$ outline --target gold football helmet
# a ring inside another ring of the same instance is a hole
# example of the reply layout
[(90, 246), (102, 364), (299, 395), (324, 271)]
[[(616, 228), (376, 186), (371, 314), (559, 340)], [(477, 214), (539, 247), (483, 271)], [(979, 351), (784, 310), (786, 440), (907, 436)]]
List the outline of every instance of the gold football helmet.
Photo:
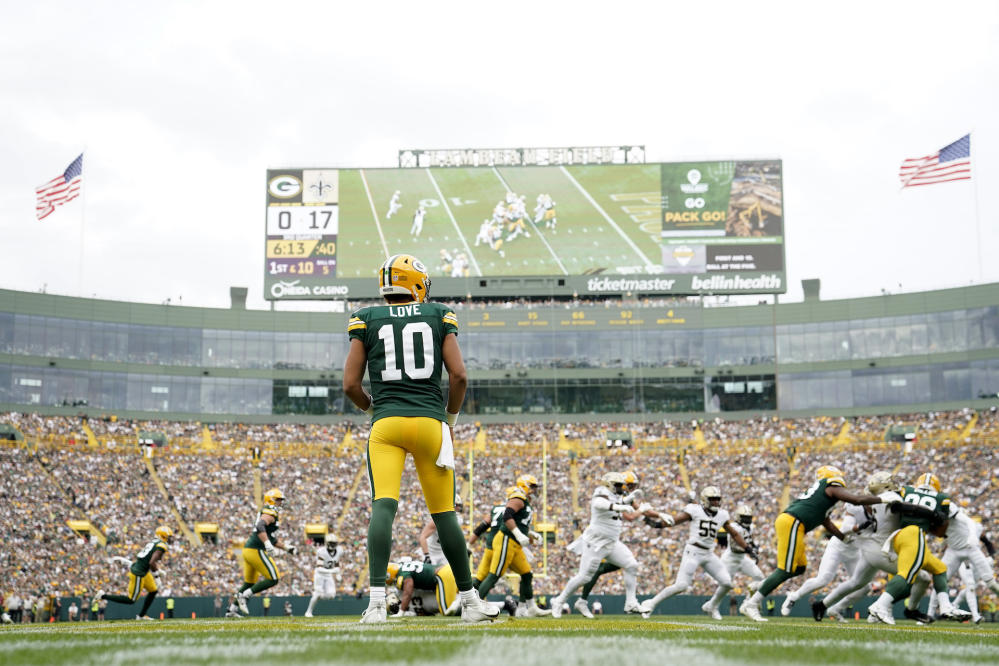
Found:
[(837, 467), (830, 465), (825, 465), (820, 467), (816, 471), (816, 480), (838, 480), (845, 485), (845, 478), (843, 472)]
[(635, 488), (639, 485), (639, 480), (636, 473), (631, 470), (624, 471), (625, 483), (628, 487), (629, 485), (629, 490), (633, 490)]
[(424, 264), (415, 257), (408, 254), (399, 254), (391, 257), (384, 262), (379, 271), (379, 293), (383, 296), (394, 294), (400, 294), (410, 296), (418, 303), (422, 303), (427, 300), (431, 283), (428, 272)]
[(526, 494), (530, 494), (537, 490), (539, 483), (536, 477), (530, 474), (523, 474), (516, 479), (516, 486), (522, 490)]
[(915, 484), (917, 488), (923, 488), (932, 489), (936, 492), (941, 492), (941, 484), (937, 476), (929, 472), (926, 472), (919, 476)]
[(518, 486), (514, 485), (507, 488), (505, 492), (506, 498), (508, 500), (516, 498), (526, 501), (527, 499), (527, 493)]
[(171, 542), (174, 533), (170, 527), (162, 525), (155, 530), (155, 534), (157, 538), (168, 543)]
[(263, 498), (264, 504), (274, 505), (278, 501), (283, 501), (285, 497), (280, 489), (276, 487), (274, 487), (265, 492)]
[(387, 567), (386, 583), (390, 584), (394, 583), (394, 582), (397, 577), (401, 567), (400, 564), (394, 562), (390, 562)]

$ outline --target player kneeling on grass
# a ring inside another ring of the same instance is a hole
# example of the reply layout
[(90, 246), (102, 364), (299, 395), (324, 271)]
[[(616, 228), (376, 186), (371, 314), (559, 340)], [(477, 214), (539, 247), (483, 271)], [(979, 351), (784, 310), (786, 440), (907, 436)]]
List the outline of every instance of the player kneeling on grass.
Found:
[[(721, 490), (714, 486), (707, 486), (700, 493), (701, 504), (690, 503), (676, 516), (662, 515), (668, 524), (675, 525), (690, 521), (690, 528), (676, 580), (673, 585), (666, 587), (653, 597), (642, 602), (639, 609), (644, 619), (649, 617), (659, 603), (665, 599), (684, 592), (689, 586), (698, 567), (703, 567), (706, 572), (718, 582), (718, 600), (731, 590), (731, 578), (720, 558), (713, 552), (716, 536), (720, 527), (724, 527), (738, 545), (746, 552), (753, 554), (755, 549), (747, 543), (731, 522), (729, 512), (720, 508)], [(708, 601), (701, 608), (714, 619), (721, 619), (720, 611)]]
[(243, 583), (234, 596), (226, 617), (236, 617), (249, 614), (247, 601), (252, 595), (270, 588), (279, 582), (279, 573), (271, 556), (284, 550), (293, 555), (298, 551), (294, 545), (286, 545), (273, 535), (278, 530), (279, 510), (285, 498), (282, 492), (277, 488), (272, 488), (264, 494), (262, 507), (258, 513), (253, 532), (245, 543), (242, 551), (243, 565)]
[(102, 591), (98, 591), (96, 598), (98, 602), (102, 599), (117, 603), (130, 605), (135, 603), (144, 588), (147, 592), (142, 607), (135, 619), (152, 620), (147, 614), (149, 608), (158, 593), (158, 585), (153, 573), (160, 569), (159, 564), (167, 550), (167, 546), (172, 542), (173, 532), (169, 527), (161, 526), (155, 530), (155, 538), (143, 546), (130, 566), (128, 577), (127, 595), (106, 594)]
[(823, 466), (816, 470), (816, 482), (795, 500), (776, 518), (775, 527), (777, 539), (777, 567), (762, 583), (755, 593), (744, 601), (739, 609), (741, 613), (758, 622), (768, 621), (760, 614), (760, 606), (763, 600), (785, 581), (804, 573), (807, 565), (804, 538), (806, 533), (821, 525), (835, 537), (841, 540), (846, 540), (845, 536), (831, 520), (829, 514), (838, 501), (843, 501), (851, 504), (870, 505), (882, 503), (882, 499), (876, 495), (858, 494), (846, 490), (843, 474), (837, 467)]
[(460, 613), (461, 603), (454, 575), (449, 564), (438, 567), (420, 561), (409, 561), (400, 563), (390, 563), (388, 567), (386, 581), (397, 585), (401, 592), (398, 608), (394, 610), (392, 617), (404, 617), (420, 615), (432, 615), (439, 612), (443, 615), (452, 615)]
[(317, 560), (314, 572), (314, 590), (304, 617), (313, 617), (313, 612), (316, 602), (320, 599), (335, 599), (336, 591), (334, 576), (338, 569), (337, 564), (341, 554), (338, 544), (338, 538), (334, 533), (328, 532), (324, 539), (324, 544), (316, 549)]

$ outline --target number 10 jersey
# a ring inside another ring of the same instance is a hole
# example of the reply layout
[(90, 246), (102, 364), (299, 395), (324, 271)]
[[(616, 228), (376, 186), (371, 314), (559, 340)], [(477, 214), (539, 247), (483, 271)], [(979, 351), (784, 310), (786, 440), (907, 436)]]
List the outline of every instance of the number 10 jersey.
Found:
[(367, 366), (374, 406), (373, 421), (390, 416), (415, 417), (429, 417), (445, 422), (445, 405), (441, 381), (443, 365), (442, 348), (444, 338), (451, 333), (457, 334), (457, 318), (451, 308), (442, 304), (413, 302), (402, 305), (390, 305), (366, 307), (355, 312), (348, 321), (348, 337), (363, 342), (367, 357)]

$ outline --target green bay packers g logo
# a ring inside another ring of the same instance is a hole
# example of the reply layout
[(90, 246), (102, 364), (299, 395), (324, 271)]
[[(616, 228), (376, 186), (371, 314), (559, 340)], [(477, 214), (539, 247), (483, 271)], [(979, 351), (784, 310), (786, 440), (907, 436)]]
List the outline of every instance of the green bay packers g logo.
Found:
[(269, 181), (268, 190), (272, 197), (285, 199), (295, 197), (302, 191), (302, 181), (295, 177), (290, 175), (281, 175), (273, 178)]

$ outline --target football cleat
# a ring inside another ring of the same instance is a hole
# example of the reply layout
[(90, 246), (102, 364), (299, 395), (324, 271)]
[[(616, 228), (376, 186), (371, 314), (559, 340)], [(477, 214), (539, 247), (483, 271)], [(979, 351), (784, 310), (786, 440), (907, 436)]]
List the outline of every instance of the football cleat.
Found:
[(479, 598), (476, 593), (474, 600), (467, 602), (462, 600), (462, 619), (466, 622), (483, 622), (492, 621), (496, 619), (499, 613), (499, 608), (488, 603)]
[(903, 612), (905, 618), (915, 620), (918, 624), (925, 625), (933, 623), (934, 619), (928, 615), (916, 609), (905, 608)]
[(501, 607), (509, 614), (510, 618), (516, 616), (517, 610), (517, 604), (513, 597), (507, 594)]
[(360, 623), (366, 624), (383, 623), (387, 622), (387, 612), (384, 602), (370, 602), (368, 608), (364, 611), (360, 620)]
[(153, 618), (147, 615), (136, 615), (135, 619), (138, 620), (149, 621), (153, 620)]
[(941, 613), (941, 617), (947, 620), (961, 622), (971, 619), (972, 616), (970, 612), (953, 606), (947, 613)]
[(105, 590), (98, 590), (98, 591), (95, 596), (95, 600), (99, 602), (100, 601), (102, 600), (105, 594)]
[(639, 611), (643, 619), (648, 619), (651, 615), (655, 607), (651, 599), (647, 599), (639, 604)]
[(780, 612), (782, 616), (786, 616), (790, 615), (792, 609), (795, 604), (795, 600), (788, 596), (787, 596), (781, 606)]
[(762, 616), (758, 605), (752, 602), (752, 598), (750, 597), (743, 601), (739, 608), (739, 612), (744, 615), (757, 622), (767, 622), (768, 620)]
[(837, 622), (842, 623), (848, 623), (849, 621), (846, 617), (839, 612), (835, 610), (829, 610), (827, 614), (829, 618)]
[[(590, 609), (587, 600), (581, 597), (574, 602), (573, 606), (584, 618), (593, 619), (594, 615)], [(554, 615), (554, 606), (553, 608), (553, 617)]]
[(393, 294), (410, 295), (417, 303), (423, 303), (428, 299), (431, 282), (427, 268), (414, 256), (407, 254), (399, 254), (391, 257), (385, 261), (379, 270), (379, 293), (383, 296)]
[[(820, 623), (827, 613), (827, 608), (822, 600), (812, 602), (811, 608), (813, 619)], [(783, 611), (783, 606), (782, 609), (782, 615), (786, 615)]]
[(244, 615), (249, 615), (249, 612), (245, 597), (241, 593), (235, 595), (235, 600), (238, 606), (238, 611)]
[(895, 621), (891, 607), (886, 609), (876, 602), (869, 607), (869, 615), (882, 623), (890, 625), (895, 625)]
[(550, 598), (550, 604), (552, 617), (556, 619), (560, 618), (562, 614), (562, 606), (564, 602), (563, 598), (559, 595), (554, 597)]
[(710, 600), (701, 606), (701, 610), (710, 616), (713, 620), (722, 620), (722, 616), (718, 608), (711, 605)]
[(306, 611), (308, 612), (304, 613), (303, 617), (308, 618), (312, 618), (314, 617), (313, 613)]
[(641, 605), (636, 602), (630, 604), (626, 603), (623, 610), (625, 614), (641, 614)]
[(533, 599), (527, 602), (523, 615), (526, 617), (536, 617), (549, 616), (553, 615), (553, 609), (541, 609)]

